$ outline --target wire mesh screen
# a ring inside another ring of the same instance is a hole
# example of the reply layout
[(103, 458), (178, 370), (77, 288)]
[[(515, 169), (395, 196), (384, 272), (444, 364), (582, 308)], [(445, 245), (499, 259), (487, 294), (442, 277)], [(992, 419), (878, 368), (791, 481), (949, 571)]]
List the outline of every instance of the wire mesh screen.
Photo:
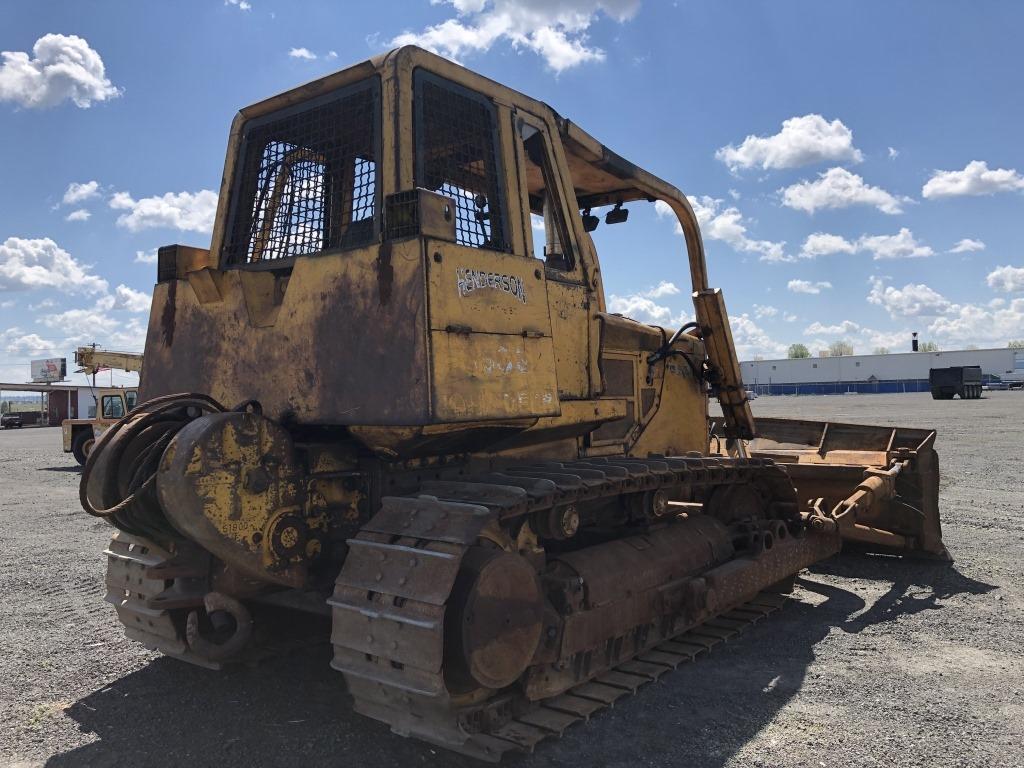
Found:
[(417, 161), (416, 184), (454, 200), (456, 216), (456, 240), (459, 244), (497, 250), (508, 250), (504, 236), (502, 199), (500, 195), (495, 110), (488, 100), (430, 75), (417, 72)]
[(371, 243), (377, 235), (374, 223), (377, 205), (378, 129), (378, 90), (375, 82), (333, 95), (320, 103), (296, 108), (249, 123), (237, 167), (238, 178), (227, 251), (230, 263), (254, 263), (287, 258), (331, 249), (357, 247)]

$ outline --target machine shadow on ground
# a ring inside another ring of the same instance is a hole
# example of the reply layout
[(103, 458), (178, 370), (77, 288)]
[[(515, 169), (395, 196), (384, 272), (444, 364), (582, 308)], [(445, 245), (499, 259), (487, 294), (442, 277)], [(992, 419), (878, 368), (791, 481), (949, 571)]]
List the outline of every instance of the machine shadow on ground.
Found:
[[(644, 743), (645, 764), (720, 768), (777, 716), (801, 687), (815, 658), (815, 646), (836, 626), (850, 633), (904, 615), (940, 608), (936, 601), (957, 594), (983, 594), (994, 587), (965, 577), (948, 565), (903, 563), (897, 571), (878, 558), (844, 555), (823, 563), (798, 581), (798, 600), (695, 663), (684, 666), (584, 724), (572, 726), (561, 740), (542, 741), (533, 755), (507, 757), (504, 764), (518, 766), (583, 764), (610, 766), (635, 764), (637, 743)], [(396, 765), (479, 766), (477, 761), (389, 733), (387, 727), (354, 713), (341, 676), (329, 668), (330, 648), (325, 645), (257, 666), (212, 672), (163, 658), (75, 702), (65, 712), (83, 731), (98, 736), (95, 742), (51, 758), (46, 766), (178, 766), (187, 761), (197, 764), (322, 765)], [(882, 580), (892, 584), (884, 596), (870, 605), (854, 593), (816, 579), (816, 575)], [(652, 733), (650, 719), (661, 718), (665, 726)]]
[(952, 564), (922, 560), (899, 559), (882, 555), (844, 553), (844, 555), (812, 566), (809, 572), (829, 576), (882, 582), (891, 584), (885, 594), (873, 603), (868, 610), (837, 625), (846, 632), (857, 633), (870, 626), (888, 621), (900, 616), (909, 616), (925, 611), (942, 609), (941, 601), (960, 595), (981, 595), (992, 591), (997, 586), (966, 577)]

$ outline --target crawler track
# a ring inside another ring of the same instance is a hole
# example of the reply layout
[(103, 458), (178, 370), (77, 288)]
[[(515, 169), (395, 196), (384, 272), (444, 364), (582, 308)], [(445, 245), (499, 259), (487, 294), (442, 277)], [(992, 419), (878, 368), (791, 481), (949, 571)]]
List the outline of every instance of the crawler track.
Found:
[[(253, 663), (324, 643), (328, 636), (325, 616), (267, 605), (249, 603), (257, 624), (252, 639), (240, 654), (224, 661), (211, 660), (193, 651), (189, 646), (185, 629), (187, 612), (201, 606), (201, 599), (206, 590), (206, 573), (180, 564), (172, 554), (143, 539), (118, 531), (104, 552), (108, 558), (105, 600), (113, 605), (127, 636), (151, 650), (200, 666), (217, 670), (229, 663)], [(186, 581), (191, 580), (199, 585), (193, 592)]]
[(723, 641), (779, 607), (785, 598), (761, 593), (766, 586), (783, 581), (807, 565), (838, 550), (838, 536), (794, 538), (747, 565), (757, 568), (716, 584), (717, 604), (696, 623), (638, 627), (627, 645), (587, 663), (578, 683), (556, 696), (531, 701), (518, 684), (484, 699), (449, 694), (445, 676), (445, 610), (463, 558), (491, 523), (565, 504), (681, 486), (696, 488), (745, 483), (757, 485), (775, 505), (795, 514), (794, 490), (782, 470), (767, 460), (685, 458), (615, 459), (523, 466), (475, 478), (469, 482), (427, 482), (413, 495), (385, 498), (379, 512), (350, 543), (350, 550), (329, 603), (333, 611), (334, 668), (344, 673), (357, 711), (389, 724), (397, 734), (410, 735), (481, 759), (496, 760), (509, 750), (530, 750), (540, 740), (555, 735)]

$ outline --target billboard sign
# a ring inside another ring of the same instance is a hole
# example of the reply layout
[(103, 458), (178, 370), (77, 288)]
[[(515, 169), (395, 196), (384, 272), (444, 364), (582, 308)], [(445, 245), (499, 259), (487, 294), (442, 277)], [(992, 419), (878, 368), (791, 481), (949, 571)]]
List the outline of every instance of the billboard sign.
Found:
[(66, 376), (67, 371), (66, 358), (48, 358), (50, 359), (35, 360), (31, 361), (31, 378), (33, 383), (42, 383), (57, 382), (63, 380)]

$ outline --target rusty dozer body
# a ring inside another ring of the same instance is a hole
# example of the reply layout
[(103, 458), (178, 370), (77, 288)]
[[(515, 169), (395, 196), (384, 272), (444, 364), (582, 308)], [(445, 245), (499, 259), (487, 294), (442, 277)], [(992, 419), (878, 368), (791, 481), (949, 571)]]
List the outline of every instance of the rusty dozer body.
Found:
[[(329, 618), (334, 668), (343, 674), (357, 710), (403, 733), (486, 759), (531, 747), (771, 612), (800, 570), (837, 552), (845, 540), (878, 552), (947, 558), (939, 530), (934, 432), (751, 418), (721, 291), (709, 288), (701, 237), (693, 211), (682, 192), (621, 158), (549, 107), (417, 48), (402, 48), (242, 110), (232, 127), (211, 250), (172, 246), (160, 249), (138, 409), (105, 433), (91, 454), (82, 481), (82, 505), (119, 528), (108, 550), (108, 596), (130, 636), (169, 655), (211, 667), (267, 652), (268, 608)], [(675, 212), (684, 236), (697, 321), (673, 332), (607, 312), (599, 262), (589, 233), (598, 225), (624, 224), (629, 208), (659, 201)], [(708, 418), (708, 396), (718, 397), (724, 418)]]

